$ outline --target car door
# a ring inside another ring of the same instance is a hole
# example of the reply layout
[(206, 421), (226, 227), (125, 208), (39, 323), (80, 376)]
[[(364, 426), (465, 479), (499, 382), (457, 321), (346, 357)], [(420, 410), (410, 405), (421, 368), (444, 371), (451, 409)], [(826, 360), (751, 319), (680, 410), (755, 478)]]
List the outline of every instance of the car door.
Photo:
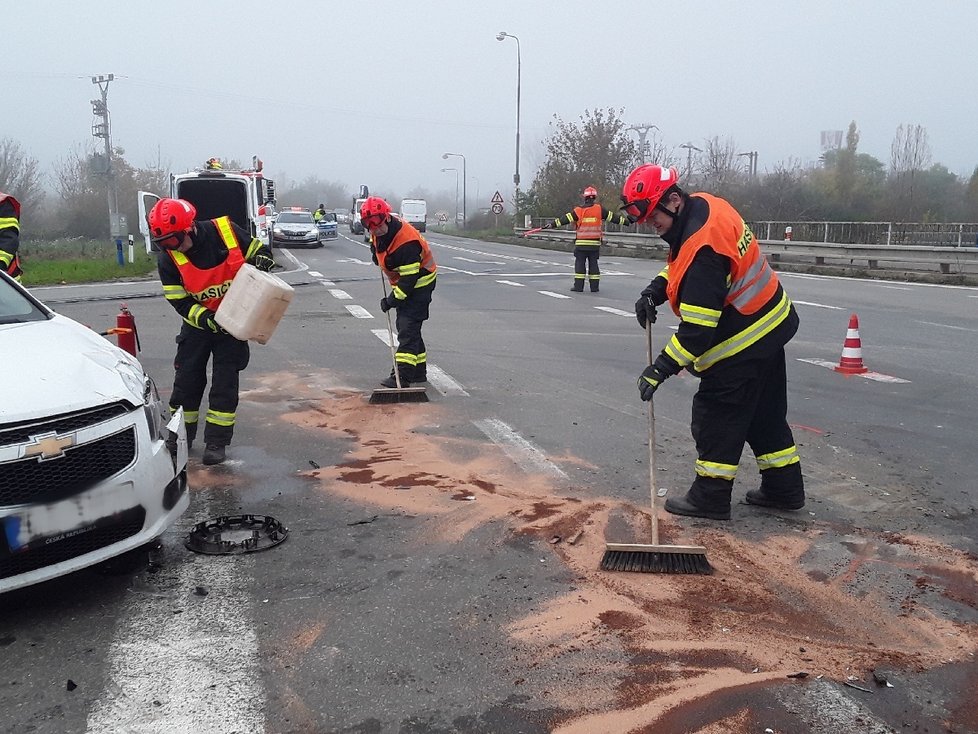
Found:
[(138, 190), (137, 197), (139, 229), (144, 238), (147, 253), (155, 251), (159, 252), (159, 248), (152, 241), (148, 221), (148, 214), (161, 197), (152, 193)]

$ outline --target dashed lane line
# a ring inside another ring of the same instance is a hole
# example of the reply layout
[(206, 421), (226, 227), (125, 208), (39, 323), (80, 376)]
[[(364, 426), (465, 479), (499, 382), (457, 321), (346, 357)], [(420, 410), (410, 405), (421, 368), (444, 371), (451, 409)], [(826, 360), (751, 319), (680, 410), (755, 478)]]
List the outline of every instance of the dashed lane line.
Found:
[(352, 296), (344, 290), (332, 288), (328, 292), (335, 298), (341, 300), (352, 300)]
[[(113, 734), (136, 731), (140, 734), (176, 734), (182, 732), (263, 732), (265, 727), (264, 696), (258, 654), (259, 648), (249, 595), (253, 566), (247, 558), (215, 558), (205, 563), (184, 562), (177, 566), (175, 587), (184, 592), (169, 602), (154, 593), (132, 593), (130, 605), (113, 637), (109, 650), (106, 688), (94, 704), (87, 721), (87, 734)], [(188, 592), (198, 586), (208, 589), (208, 596), (196, 596)]]
[(500, 420), (491, 418), (472, 421), (474, 425), (480, 429), (491, 441), (502, 449), (520, 468), (529, 473), (538, 473), (565, 479), (568, 477), (562, 469), (550, 461), (542, 451), (530, 442), (521, 436), (507, 424)]
[(845, 310), (844, 308), (836, 306), (824, 304), (796, 300), (792, 300), (792, 303), (799, 305), (803, 305), (820, 308), (835, 310)]
[(620, 309), (612, 307), (606, 306), (595, 306), (594, 308), (602, 311), (616, 315), (630, 317), (634, 316), (634, 312), (630, 312)]
[(550, 297), (560, 299), (570, 299), (573, 297), (563, 294), (561, 294), (550, 291), (541, 290), (537, 293)]
[(363, 307), (355, 304), (347, 304), (345, 307), (348, 312), (356, 318), (365, 319), (370, 319), (374, 318), (372, 314)]
[(525, 287), (525, 284), (507, 280), (497, 280), (496, 282), (501, 284), (508, 285), (516, 287)]

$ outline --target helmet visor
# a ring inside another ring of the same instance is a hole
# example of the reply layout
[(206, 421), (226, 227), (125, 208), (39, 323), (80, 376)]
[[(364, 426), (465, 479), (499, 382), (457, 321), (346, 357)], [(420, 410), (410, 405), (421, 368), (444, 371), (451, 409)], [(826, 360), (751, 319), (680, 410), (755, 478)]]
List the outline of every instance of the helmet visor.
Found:
[(637, 222), (643, 221), (647, 218), (650, 208), (650, 199), (639, 199), (629, 202), (625, 202), (621, 208), (623, 210)]
[(152, 240), (158, 247), (169, 250), (173, 250), (177, 249), (183, 244), (187, 234), (187, 231), (179, 231), (162, 236), (152, 238)]
[(362, 226), (370, 230), (374, 230), (383, 224), (386, 219), (386, 215), (382, 213), (376, 213), (361, 218), (361, 222)]

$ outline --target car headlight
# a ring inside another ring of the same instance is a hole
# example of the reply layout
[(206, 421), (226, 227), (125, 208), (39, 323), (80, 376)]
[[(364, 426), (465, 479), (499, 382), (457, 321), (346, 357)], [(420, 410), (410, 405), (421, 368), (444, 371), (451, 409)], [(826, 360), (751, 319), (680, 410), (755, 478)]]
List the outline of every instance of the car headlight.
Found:
[(151, 440), (155, 441), (165, 437), (165, 427), (167, 416), (167, 410), (161, 399), (154, 381), (147, 376), (144, 386), (143, 398), (144, 404), (144, 413), (146, 417)]
[(281, 228), (276, 226), (273, 229), (274, 234), (282, 234), (282, 230)]

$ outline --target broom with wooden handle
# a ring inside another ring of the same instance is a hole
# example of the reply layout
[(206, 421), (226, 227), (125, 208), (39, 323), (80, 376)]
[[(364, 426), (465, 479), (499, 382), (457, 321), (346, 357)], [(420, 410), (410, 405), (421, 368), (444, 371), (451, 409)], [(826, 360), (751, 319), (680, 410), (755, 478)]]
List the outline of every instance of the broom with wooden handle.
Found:
[[(651, 495), (651, 544), (608, 543), (600, 565), (601, 570), (616, 571), (628, 571), (648, 573), (711, 574), (713, 570), (706, 556), (706, 548), (698, 546), (663, 545), (659, 543), (658, 513), (657, 506), (654, 400), (648, 400), (649, 435), (648, 440), (649, 462), (649, 480)], [(646, 320), (647, 356), (649, 365), (652, 365), (652, 320)]]

